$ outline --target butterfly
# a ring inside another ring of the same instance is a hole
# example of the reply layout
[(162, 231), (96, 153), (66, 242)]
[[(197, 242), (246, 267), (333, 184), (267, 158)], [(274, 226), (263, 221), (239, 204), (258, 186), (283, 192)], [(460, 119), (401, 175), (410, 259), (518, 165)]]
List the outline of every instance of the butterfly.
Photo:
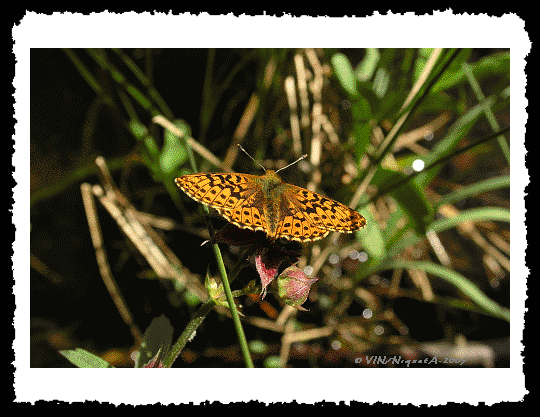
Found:
[(365, 218), (345, 205), (334, 200), (297, 186), (283, 182), (277, 172), (289, 166), (276, 171), (269, 170), (262, 176), (238, 173), (200, 173), (185, 175), (175, 179), (175, 184), (190, 197), (196, 201), (216, 209), (221, 216), (238, 227), (263, 232), (273, 241), (279, 238), (301, 242), (314, 241), (323, 238), (333, 231), (351, 233), (366, 226)]

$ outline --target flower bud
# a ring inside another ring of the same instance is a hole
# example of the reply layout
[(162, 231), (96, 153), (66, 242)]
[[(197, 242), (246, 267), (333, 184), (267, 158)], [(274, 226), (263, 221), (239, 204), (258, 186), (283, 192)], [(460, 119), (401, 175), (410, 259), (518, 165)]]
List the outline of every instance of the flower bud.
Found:
[(284, 270), (277, 279), (278, 293), (279, 298), (289, 305), (303, 311), (308, 311), (300, 305), (306, 301), (309, 294), (310, 288), (313, 283), (317, 281), (317, 277), (310, 278), (300, 269), (294, 265)]

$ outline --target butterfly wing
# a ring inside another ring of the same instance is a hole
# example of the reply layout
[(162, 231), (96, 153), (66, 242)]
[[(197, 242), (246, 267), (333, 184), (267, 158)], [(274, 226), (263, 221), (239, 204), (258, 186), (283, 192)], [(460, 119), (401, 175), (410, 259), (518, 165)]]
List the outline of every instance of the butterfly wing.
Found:
[(176, 179), (176, 184), (189, 196), (195, 200), (217, 210), (228, 221), (242, 228), (267, 231), (266, 223), (260, 201), (260, 186), (256, 180), (257, 176), (246, 174), (224, 173), (200, 173), (182, 176)]
[(355, 211), (344, 205), (332, 199), (320, 195), (303, 188), (287, 184), (281, 203), (284, 216), (277, 229), (277, 235), (291, 240), (308, 241), (321, 239), (332, 231), (350, 233), (365, 226), (366, 222), (365, 218)]

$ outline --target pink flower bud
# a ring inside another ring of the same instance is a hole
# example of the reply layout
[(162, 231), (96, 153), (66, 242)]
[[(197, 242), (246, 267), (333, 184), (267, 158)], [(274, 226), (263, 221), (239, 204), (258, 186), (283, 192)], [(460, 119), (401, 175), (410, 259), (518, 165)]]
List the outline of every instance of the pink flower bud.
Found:
[(303, 311), (308, 311), (300, 305), (306, 301), (309, 294), (310, 288), (313, 283), (317, 281), (317, 277), (310, 278), (300, 269), (294, 265), (284, 270), (277, 279), (278, 291), (278, 295), (286, 304)]

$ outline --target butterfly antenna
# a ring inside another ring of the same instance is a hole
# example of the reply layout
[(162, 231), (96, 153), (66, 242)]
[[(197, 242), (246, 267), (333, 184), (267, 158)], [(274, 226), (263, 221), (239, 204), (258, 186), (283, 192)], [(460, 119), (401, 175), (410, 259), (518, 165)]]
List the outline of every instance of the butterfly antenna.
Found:
[(266, 172), (266, 171), (265, 167), (253, 158), (240, 144), (237, 144), (238, 147), (251, 159), (257, 164)]
[(295, 161), (286, 166), (279, 169), (275, 172), (278, 173), (280, 171), (285, 169), (295, 164), (301, 160), (307, 157), (309, 155), (305, 154), (299, 158)]

